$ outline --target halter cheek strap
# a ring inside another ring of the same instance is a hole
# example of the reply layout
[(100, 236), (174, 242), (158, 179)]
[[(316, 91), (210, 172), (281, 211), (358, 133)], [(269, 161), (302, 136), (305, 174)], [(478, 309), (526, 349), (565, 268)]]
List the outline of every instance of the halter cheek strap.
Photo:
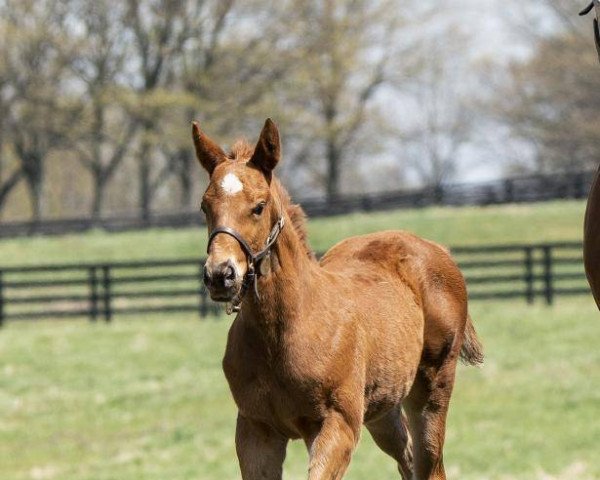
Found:
[(248, 264), (247, 272), (244, 277), (240, 291), (232, 300), (227, 309), (228, 314), (240, 311), (243, 298), (248, 289), (252, 285), (256, 296), (259, 300), (258, 283), (258, 277), (261, 276), (260, 268), (260, 264), (263, 259), (270, 254), (271, 248), (276, 242), (285, 224), (284, 218), (282, 215), (275, 224), (266, 240), (264, 248), (257, 253), (253, 253), (252, 249), (239, 232), (232, 228), (225, 226), (215, 228), (210, 234), (207, 249), (207, 254), (210, 250), (210, 247), (216, 236), (220, 234), (226, 234), (236, 239), (246, 256)]

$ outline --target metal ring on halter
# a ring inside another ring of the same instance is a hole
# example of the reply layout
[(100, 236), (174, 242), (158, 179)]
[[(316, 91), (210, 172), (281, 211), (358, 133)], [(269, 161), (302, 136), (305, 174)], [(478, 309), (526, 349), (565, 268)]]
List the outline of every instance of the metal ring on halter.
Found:
[(285, 224), (284, 218), (282, 215), (274, 225), (265, 243), (265, 247), (259, 252), (255, 254), (250, 246), (244, 239), (241, 234), (234, 229), (224, 226), (215, 228), (210, 234), (207, 249), (207, 254), (210, 250), (210, 246), (218, 234), (226, 234), (231, 236), (236, 239), (246, 255), (248, 264), (248, 268), (243, 280), (240, 292), (231, 300), (231, 306), (227, 308), (227, 313), (238, 312), (241, 308), (241, 304), (244, 296), (250, 285), (253, 285), (255, 294), (258, 300), (260, 298), (258, 290), (258, 278), (260, 275), (260, 267), (259, 263), (270, 253), (271, 248), (276, 242)]

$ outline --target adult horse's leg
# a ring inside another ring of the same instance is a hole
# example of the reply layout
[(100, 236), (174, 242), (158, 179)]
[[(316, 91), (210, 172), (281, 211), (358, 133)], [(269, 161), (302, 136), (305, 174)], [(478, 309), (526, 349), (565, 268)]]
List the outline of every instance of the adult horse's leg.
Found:
[(405, 402), (413, 445), (414, 465), (414, 480), (446, 480), (443, 462), (443, 449), (445, 436), (446, 418), (454, 381), (458, 354), (457, 354), (447, 357), (439, 368), (435, 365), (422, 365), (420, 368), (410, 393)]
[(403, 480), (411, 480), (412, 476), (412, 447), (410, 437), (408, 431), (407, 418), (399, 406), (390, 411), (384, 416), (365, 425), (376, 443), (382, 450), (393, 458), (398, 462), (398, 467)]
[(282, 436), (267, 425), (244, 418), (242, 415), (238, 415), (236, 434), (236, 448), (243, 480), (281, 480), (283, 463), (285, 458), (288, 439)]
[(352, 453), (358, 441), (360, 433), (360, 424), (351, 426), (341, 413), (333, 410), (323, 422), (319, 430), (306, 441), (310, 456), (309, 473), (309, 480), (338, 480), (342, 478), (350, 462)]

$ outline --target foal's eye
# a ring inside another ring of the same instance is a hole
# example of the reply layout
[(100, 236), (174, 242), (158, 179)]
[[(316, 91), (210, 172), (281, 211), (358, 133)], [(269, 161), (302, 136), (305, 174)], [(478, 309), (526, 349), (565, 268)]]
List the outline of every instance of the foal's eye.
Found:
[(252, 209), (252, 213), (255, 215), (261, 215), (266, 205), (266, 202), (260, 202), (257, 206)]

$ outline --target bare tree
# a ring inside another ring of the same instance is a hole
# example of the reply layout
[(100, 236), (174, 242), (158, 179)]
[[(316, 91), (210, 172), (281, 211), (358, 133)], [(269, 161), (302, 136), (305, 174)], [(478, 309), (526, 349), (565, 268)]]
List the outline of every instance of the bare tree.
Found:
[(458, 31), (450, 30), (439, 36), (444, 40), (435, 39), (422, 41), (417, 49), (412, 52), (414, 61), (420, 64), (412, 70), (418, 73), (403, 87), (412, 99), (413, 103), (409, 123), (400, 131), (401, 149), (421, 184), (437, 187), (453, 178), (457, 171), (460, 150), (473, 139), (474, 118), (472, 92), (464, 82), (464, 67), (459, 60), (466, 41)]
[(126, 10), (119, 4), (105, 0), (90, 2), (86, 0), (73, 0), (70, 4), (71, 11), (76, 12), (77, 18), (75, 31), (71, 34), (77, 46), (70, 63), (71, 71), (83, 86), (84, 94), (81, 98), (81, 118), (76, 127), (70, 130), (71, 147), (77, 151), (77, 157), (83, 165), (93, 176), (93, 192), (91, 200), (91, 213), (93, 218), (98, 218), (101, 213), (107, 185), (110, 181), (130, 150), (139, 125), (136, 118), (128, 114), (122, 104), (127, 104), (126, 93), (119, 77), (123, 75), (128, 57), (127, 38), (124, 28)]
[(76, 114), (76, 107), (60, 95), (63, 85), (65, 67), (62, 28), (67, 13), (60, 1), (53, 0), (16, 2), (8, 0), (4, 3), (2, 13), (7, 42), (2, 50), (3, 57), (10, 108), (4, 114), (7, 135), (11, 142), (11, 148), (20, 163), (20, 172), (12, 175), (22, 175), (27, 184), (31, 202), (33, 219), (39, 219), (42, 214), (42, 190), (47, 157), (50, 151), (58, 147), (65, 135), (65, 130)]
[[(3, 114), (0, 118), (0, 212), (1, 212), (10, 194), (18, 184), (22, 177), (22, 172), (21, 168), (15, 168), (8, 172), (6, 171), (9, 167), (7, 157), (8, 142), (6, 138), (7, 132), (7, 124), (5, 116)], [(11, 107), (13, 97), (10, 91), (9, 73), (1, 51), (0, 54), (0, 111), (5, 112), (9, 111)], [(7, 45), (7, 33), (3, 28), (0, 32), (1, 44)]]
[(388, 79), (390, 62), (397, 54), (397, 43), (393, 40), (402, 22), (397, 2), (391, 1), (373, 1), (361, 0), (349, 2), (334, 0), (319, 1), (301, 0), (288, 9), (286, 26), (289, 31), (287, 41), (296, 45), (291, 54), (296, 55), (295, 68), (286, 74), (287, 81), (282, 85), (285, 90), (281, 95), (285, 99), (284, 120), (289, 120), (291, 130), (305, 132), (291, 139), (295, 151), (293, 168), (310, 171), (323, 187), (328, 198), (334, 199), (340, 194), (342, 169), (349, 159), (357, 156), (360, 145), (356, 140), (360, 132), (369, 126), (373, 127), (370, 105), (379, 89)]
[[(158, 188), (173, 170), (173, 166), (182, 156), (175, 155), (167, 159), (167, 165), (152, 178), (152, 165), (157, 163), (154, 137), (157, 131), (158, 117), (165, 103), (176, 104), (183, 104), (187, 101), (180, 96), (182, 92), (174, 92), (168, 88), (176, 83), (176, 62), (181, 60), (184, 51), (194, 38), (212, 37), (209, 42), (217, 42), (222, 24), (233, 2), (229, 0), (222, 2), (207, 2), (203, 0), (186, 1), (176, 0), (128, 0), (127, 4), (128, 8), (127, 17), (136, 55), (136, 63), (139, 67), (132, 86), (138, 93), (140, 101), (137, 113), (141, 128), (141, 137), (138, 152), (140, 210), (145, 218), (149, 216), (151, 201)], [(208, 21), (213, 27), (205, 27)], [(211, 54), (208, 50), (204, 54)]]
[[(158, 16), (154, 23), (146, 18), (146, 23), (141, 19), (133, 21), (137, 53), (144, 66), (142, 96), (150, 101), (143, 104), (146, 108), (158, 99), (170, 96), (169, 111), (160, 112), (171, 121), (156, 122), (145, 110), (141, 116), (144, 133), (140, 144), (140, 155), (152, 147), (144, 139), (149, 131), (159, 138), (167, 139), (152, 149), (163, 158), (163, 163), (150, 175), (140, 157), (142, 176), (142, 189), (151, 199), (168, 179), (175, 178), (180, 188), (180, 206), (188, 209), (192, 202), (191, 192), (196, 162), (190, 151), (186, 125), (198, 118), (214, 132), (231, 135), (237, 130), (262, 119), (247, 120), (249, 110), (260, 111), (259, 105), (267, 93), (272, 92), (274, 82), (282, 76), (286, 68), (284, 61), (273, 61), (273, 37), (269, 28), (237, 29), (229, 24), (234, 17), (239, 24), (243, 19), (259, 23), (250, 4), (237, 6), (234, 0), (207, 2), (162, 2), (170, 8), (171, 21)], [(138, 12), (145, 9), (138, 3)], [(161, 61), (159, 51), (164, 57)]]
[[(406, 74), (406, 52), (415, 46), (404, 43), (405, 21), (400, 0), (285, 0), (275, 3), (262, 0), (127, 0), (123, 3), (106, 0), (0, 0), (0, 31), (8, 40), (0, 45), (0, 103), (4, 109), (0, 124), (0, 207), (19, 182), (26, 183), (35, 218), (41, 216), (45, 198), (80, 205), (97, 217), (106, 212), (107, 206), (125, 208), (136, 198), (140, 212), (147, 219), (158, 198), (166, 205), (190, 208), (196, 183), (195, 162), (190, 151), (186, 124), (198, 118), (207, 129), (223, 139), (254, 131), (266, 116), (274, 116), (284, 131), (286, 150), (285, 175), (292, 186), (307, 185), (334, 200), (341, 192), (365, 188), (362, 172), (368, 162), (357, 161), (387, 151), (398, 134), (385, 116), (385, 102), (397, 94), (390, 84)], [(448, 96), (444, 88), (422, 75), (423, 87), (408, 93), (428, 107), (421, 123), (405, 130), (407, 150), (431, 153), (432, 164), (444, 164), (467, 134), (448, 119), (436, 96)], [(44, 181), (58, 176), (59, 169), (76, 158), (82, 167), (74, 174), (93, 181), (89, 192), (84, 184), (70, 193), (56, 195), (57, 183)], [(386, 172), (396, 167), (398, 160), (390, 156)], [(434, 136), (426, 134), (428, 130), (445, 131)], [(128, 186), (113, 194), (123, 181)], [(452, 120), (459, 120), (458, 109)], [(446, 142), (449, 134), (455, 143)]]
[(535, 148), (536, 154), (531, 164), (526, 163), (519, 166), (537, 171), (578, 170), (595, 167), (600, 154), (600, 148), (597, 140), (600, 135), (600, 123), (597, 113), (600, 106), (600, 77), (597, 71), (597, 55), (587, 33), (586, 37), (564, 33), (540, 41), (534, 55), (527, 61), (512, 65), (508, 79), (498, 91), (493, 107), (499, 119), (509, 126), (512, 136), (527, 142)]
[[(235, 4), (235, 0), (225, 0), (211, 4), (205, 4), (203, 9), (196, 12), (201, 16), (190, 23), (188, 37), (179, 54), (176, 69), (176, 75), (179, 88), (189, 95), (189, 101), (179, 109), (177, 113), (181, 122), (188, 125), (199, 116), (205, 124), (212, 116), (207, 103), (226, 102), (227, 95), (220, 96), (216, 92), (222, 92), (221, 86), (226, 80), (221, 67), (228, 54), (233, 53), (222, 43), (227, 29), (227, 20), (231, 15)], [(193, 169), (196, 164), (195, 157), (190, 149), (187, 129), (170, 129), (162, 124), (163, 131), (168, 131), (167, 136), (175, 141), (160, 145), (166, 162), (153, 183), (152, 190), (156, 190), (170, 177), (175, 177), (180, 189), (180, 206), (187, 210), (192, 204)], [(231, 120), (232, 114), (226, 109), (221, 109), (221, 117)], [(182, 123), (176, 123), (178, 128)]]

